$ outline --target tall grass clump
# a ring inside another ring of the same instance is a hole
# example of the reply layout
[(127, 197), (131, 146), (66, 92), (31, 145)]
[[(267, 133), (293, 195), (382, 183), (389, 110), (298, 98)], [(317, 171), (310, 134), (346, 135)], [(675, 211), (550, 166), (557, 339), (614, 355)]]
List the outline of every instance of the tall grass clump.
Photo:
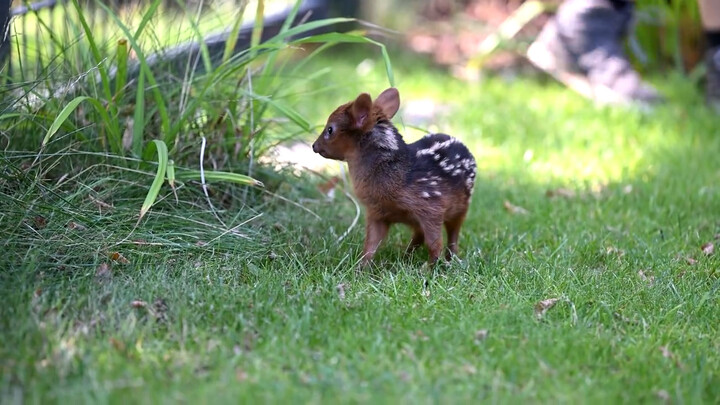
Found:
[[(35, 28), (40, 34), (35, 41), (53, 42), (57, 55), (38, 69), (35, 77), (22, 68), (23, 60), (11, 62), (20, 66), (19, 76), (7, 77), (9, 91), (5, 93), (0, 119), (6, 129), (4, 159), (26, 173), (34, 173), (37, 183), (44, 176), (74, 178), (96, 164), (111, 166), (120, 177), (129, 175), (145, 196), (136, 216), (138, 222), (156, 202), (189, 181), (200, 181), (208, 203), (212, 206), (210, 194), (223, 195), (218, 189), (206, 188), (207, 183), (263, 187), (257, 176), (257, 160), (278, 142), (308, 133), (313, 125), (296, 109), (303, 83), (313, 79), (297, 73), (308, 60), (339, 43), (367, 43), (379, 47), (392, 83), (392, 70), (385, 46), (366, 37), (362, 31), (344, 33), (330, 32), (335, 24), (353, 22), (347, 18), (326, 18), (293, 24), (300, 19), (301, 1), (296, 2), (279, 28), (270, 33), (264, 33), (265, 1), (257, 1), (253, 22), (242, 24), (248, 2), (241, 2), (227, 19), (228, 9), (217, 10), (227, 22), (220, 52), (204, 21), (214, 18), (206, 11), (187, 10), (183, 2), (177, 2), (183, 22), (191, 33), (189, 42), (167, 49), (170, 42), (164, 29), (170, 26), (160, 0), (153, 0), (130, 18), (124, 12), (112, 9), (99, 0), (93, 6), (109, 17), (104, 31), (113, 35), (101, 36), (79, 0), (70, 0), (63, 10), (71, 43), (63, 43), (50, 28), (56, 16), (38, 12), (30, 16), (40, 22)], [(301, 60), (296, 49), (307, 45), (311, 51)], [(139, 180), (139, 172), (148, 180)], [(43, 62), (42, 56), (31, 61)], [(249, 39), (241, 34), (250, 31)], [(241, 205), (252, 203), (243, 199)]]

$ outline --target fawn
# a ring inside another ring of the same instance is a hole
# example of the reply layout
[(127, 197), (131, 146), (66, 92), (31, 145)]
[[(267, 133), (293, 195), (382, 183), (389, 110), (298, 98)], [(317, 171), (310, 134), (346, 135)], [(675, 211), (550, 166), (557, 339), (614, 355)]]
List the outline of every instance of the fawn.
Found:
[(443, 223), (447, 232), (447, 260), (457, 253), (459, 232), (466, 215), (473, 189), (476, 172), (475, 159), (466, 147), (456, 139), (444, 134), (431, 134), (411, 144), (406, 144), (396, 128), (390, 120), (399, 109), (399, 92), (393, 87), (381, 93), (374, 102), (368, 93), (361, 93), (355, 100), (340, 106), (329, 116), (325, 127), (313, 146), (313, 151), (326, 158), (347, 162), (355, 194), (366, 209), (366, 232), (362, 261), (364, 265), (370, 262), (392, 223), (402, 223), (412, 227), (413, 235), (407, 253), (412, 252), (424, 242), (429, 249), (429, 263), (435, 263), (442, 252), (443, 241), (442, 232)]

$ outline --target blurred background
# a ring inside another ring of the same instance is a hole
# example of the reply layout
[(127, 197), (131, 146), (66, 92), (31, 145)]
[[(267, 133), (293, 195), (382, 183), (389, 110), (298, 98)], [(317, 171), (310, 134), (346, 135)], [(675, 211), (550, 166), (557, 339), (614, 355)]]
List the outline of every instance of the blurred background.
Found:
[[(390, 44), (424, 54), (436, 64), (447, 67), (457, 75), (463, 75), (463, 66), (480, 52), (482, 42), (495, 32), (525, 2), (520, 0), (401, 0), (379, 1), (307, 0), (302, 2), (302, 18), (352, 17), (392, 30), (384, 33), (383, 40)], [(24, 80), (47, 72), (63, 58), (78, 59), (83, 57), (82, 26), (73, 3), (66, 0), (25, 1), (13, 0), (10, 4), (11, 21), (8, 35), (2, 46), (2, 63), (7, 66), (3, 71), (7, 79)], [(691, 74), (701, 59), (704, 46), (697, 2), (677, 0), (647, 0), (638, 2), (635, 29), (630, 41), (629, 54), (640, 71), (663, 71), (672, 69)], [(228, 30), (239, 20), (251, 27), (258, 8), (258, 1), (226, 0), (162, 0), (150, 19), (154, 35), (142, 38), (140, 42), (144, 48), (158, 50), (201, 36), (205, 36)], [(152, 2), (125, 0), (99, 1), (77, 0), (100, 48), (110, 47), (113, 40), (123, 35), (115, 21), (119, 20), (131, 27), (138, 27)], [(519, 56), (538, 33), (560, 1), (542, 1), (543, 12), (522, 25), (520, 32), (511, 40), (500, 44), (483, 64), (484, 68), (493, 70), (524, 66), (523, 58)], [(261, 2), (267, 28), (282, 21), (295, 2), (288, 0), (269, 0)]]

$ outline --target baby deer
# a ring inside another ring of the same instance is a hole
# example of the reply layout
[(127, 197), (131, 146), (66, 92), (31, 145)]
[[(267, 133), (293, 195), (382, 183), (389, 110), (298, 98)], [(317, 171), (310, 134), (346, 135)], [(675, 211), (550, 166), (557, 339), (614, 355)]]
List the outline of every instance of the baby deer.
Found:
[(411, 144), (406, 144), (396, 128), (390, 120), (399, 109), (399, 92), (393, 87), (381, 93), (374, 102), (368, 93), (361, 93), (355, 100), (340, 106), (329, 116), (327, 124), (313, 146), (313, 151), (326, 158), (347, 162), (355, 193), (366, 209), (366, 233), (362, 258), (364, 265), (371, 261), (392, 223), (403, 223), (412, 227), (413, 235), (407, 252), (412, 251), (424, 242), (428, 246), (430, 263), (436, 262), (442, 251), (443, 242), (442, 231), (443, 223), (447, 232), (447, 260), (457, 253), (459, 232), (466, 215), (473, 190), (476, 168), (474, 157), (464, 145), (456, 139), (444, 134), (431, 134)]

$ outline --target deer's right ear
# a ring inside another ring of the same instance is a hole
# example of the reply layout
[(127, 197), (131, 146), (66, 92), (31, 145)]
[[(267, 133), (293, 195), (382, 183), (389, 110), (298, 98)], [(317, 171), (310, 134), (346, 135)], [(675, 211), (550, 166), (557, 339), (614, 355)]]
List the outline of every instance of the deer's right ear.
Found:
[(392, 119), (397, 112), (399, 108), (400, 101), (399, 94), (398, 90), (394, 88), (388, 88), (379, 95), (375, 101), (375, 103), (380, 109), (387, 117), (388, 119)]
[(370, 116), (372, 105), (372, 100), (369, 94), (365, 93), (361, 93), (352, 104), (350, 110), (352, 117), (352, 125), (357, 128), (364, 129), (371, 124)]

